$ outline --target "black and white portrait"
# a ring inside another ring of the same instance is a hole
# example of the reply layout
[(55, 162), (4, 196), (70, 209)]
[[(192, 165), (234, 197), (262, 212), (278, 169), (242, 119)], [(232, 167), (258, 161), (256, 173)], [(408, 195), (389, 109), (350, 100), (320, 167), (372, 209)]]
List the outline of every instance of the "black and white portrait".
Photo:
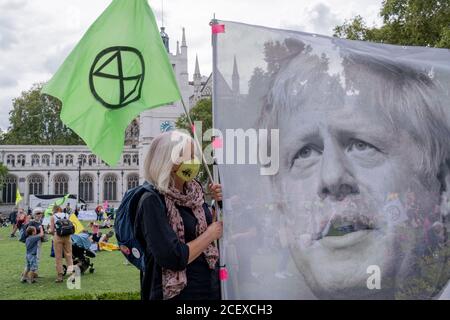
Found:
[[(229, 294), (233, 298), (334, 299), (425, 299), (450, 298), (446, 287), (450, 277), (448, 230), (450, 190), (450, 52), (446, 50), (393, 46), (351, 41), (225, 22), (228, 33), (218, 40), (217, 70), (220, 75), (215, 113), (216, 126), (221, 130), (231, 128), (279, 130), (277, 140), (269, 139), (268, 144), (277, 144), (279, 166), (275, 174), (263, 176), (257, 168), (268, 164), (246, 165), (221, 164), (219, 168), (226, 198), (225, 221), (232, 221), (225, 237), (225, 259), (237, 277), (225, 285)], [(239, 73), (239, 93), (232, 98), (223, 88), (236, 80), (236, 69)], [(241, 220), (252, 236), (237, 244), (233, 240), (242, 230)], [(231, 45), (239, 37), (239, 44)]]

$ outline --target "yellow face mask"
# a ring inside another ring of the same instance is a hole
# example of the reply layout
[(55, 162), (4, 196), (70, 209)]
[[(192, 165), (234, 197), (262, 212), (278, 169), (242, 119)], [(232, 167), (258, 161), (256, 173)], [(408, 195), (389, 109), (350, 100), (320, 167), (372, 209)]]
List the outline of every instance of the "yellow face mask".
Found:
[(200, 165), (201, 165), (200, 161), (196, 158), (193, 159), (195, 160), (188, 160), (181, 163), (177, 171), (176, 170), (176, 175), (184, 181), (187, 182), (191, 181), (197, 176), (200, 169)]

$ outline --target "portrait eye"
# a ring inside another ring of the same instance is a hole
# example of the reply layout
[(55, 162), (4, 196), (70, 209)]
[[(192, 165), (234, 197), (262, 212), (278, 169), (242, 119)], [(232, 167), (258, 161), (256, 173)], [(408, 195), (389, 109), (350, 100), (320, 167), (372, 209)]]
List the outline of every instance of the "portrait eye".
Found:
[(298, 155), (299, 158), (307, 158), (311, 156), (312, 152), (313, 151), (311, 147), (306, 147), (302, 148), (299, 152)]
[(352, 140), (348, 148), (348, 151), (352, 151), (354, 150), (362, 152), (362, 151), (373, 150), (377, 150), (374, 146), (370, 144), (360, 140)]
[(321, 152), (312, 146), (308, 145), (308, 146), (303, 147), (298, 151), (293, 160), (300, 159), (307, 159), (321, 154)]

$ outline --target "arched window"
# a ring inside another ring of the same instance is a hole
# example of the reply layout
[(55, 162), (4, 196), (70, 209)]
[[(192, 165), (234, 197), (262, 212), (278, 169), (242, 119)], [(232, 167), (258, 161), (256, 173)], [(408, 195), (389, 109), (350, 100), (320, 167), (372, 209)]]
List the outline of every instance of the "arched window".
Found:
[(133, 154), (132, 159), (133, 164), (139, 165), (139, 155), (137, 154)]
[(95, 155), (91, 154), (88, 157), (88, 162), (89, 166), (91, 166), (97, 163), (97, 159)]
[(68, 179), (67, 175), (63, 174), (59, 174), (54, 177), (54, 193), (60, 195), (66, 195), (68, 192)]
[(114, 174), (109, 174), (104, 177), (104, 191), (103, 189), (104, 200), (113, 201), (117, 200), (117, 178)]
[(57, 166), (64, 165), (64, 158), (62, 154), (57, 154), (55, 160), (55, 165)]
[(139, 184), (139, 176), (136, 174), (129, 174), (127, 178), (127, 190), (131, 189), (138, 186)]
[(40, 162), (40, 158), (39, 155), (35, 154), (33, 154), (31, 158), (31, 165), (34, 166), (38, 166)]
[(11, 154), (8, 154), (7, 156), (7, 160), (6, 164), (9, 166), (10, 166), (14, 167), (15, 165), (15, 156)]
[(42, 195), (43, 193), (43, 184), (44, 180), (42, 176), (38, 175), (32, 175), (28, 177), (29, 193), (31, 195)]
[(78, 163), (82, 162), (81, 163), (82, 166), (86, 165), (87, 160), (87, 156), (84, 154), (80, 154), (78, 158)]
[(69, 155), (71, 154), (67, 155), (66, 156), (66, 166), (71, 165), (73, 165), (73, 155)]
[(20, 166), (25, 166), (25, 155), (21, 154), (19, 156), (18, 154), (17, 160), (17, 164)]
[(93, 197), (93, 179), (91, 175), (85, 174), (81, 176), (80, 185), (80, 195), (81, 199), (88, 202), (92, 202), (94, 200)]
[(125, 165), (131, 165), (131, 155), (129, 154), (124, 154), (123, 159), (124, 166)]
[(16, 199), (17, 179), (16, 177), (11, 175), (7, 175), (4, 181), (4, 182), (2, 190), (2, 202), (5, 204), (14, 204)]
[(50, 156), (48, 155), (43, 155), (42, 158), (42, 164), (48, 166), (50, 165)]

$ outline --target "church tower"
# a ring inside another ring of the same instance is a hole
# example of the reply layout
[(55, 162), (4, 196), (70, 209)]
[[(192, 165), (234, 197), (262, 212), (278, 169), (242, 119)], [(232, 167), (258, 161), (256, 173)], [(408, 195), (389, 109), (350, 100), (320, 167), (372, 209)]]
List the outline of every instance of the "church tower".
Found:
[(238, 95), (240, 94), (240, 79), (236, 60), (236, 56), (234, 56), (233, 68), (232, 79), (232, 88), (233, 94)]

